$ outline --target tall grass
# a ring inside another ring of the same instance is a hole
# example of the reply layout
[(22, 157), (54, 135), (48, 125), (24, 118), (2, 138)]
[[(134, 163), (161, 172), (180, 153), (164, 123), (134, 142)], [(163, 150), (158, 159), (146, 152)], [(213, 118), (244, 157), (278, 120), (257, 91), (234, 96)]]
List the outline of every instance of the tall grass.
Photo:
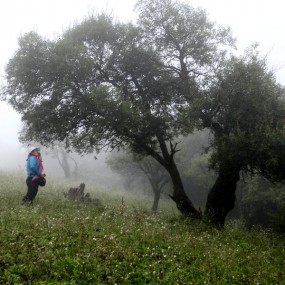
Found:
[(159, 213), (154, 216), (150, 211), (152, 199), (138, 194), (134, 195), (115, 189), (111, 193), (94, 185), (86, 184), (86, 191), (90, 192), (91, 196), (101, 199), (102, 206), (72, 202), (65, 199), (62, 193), (72, 186), (66, 182), (48, 181), (47, 187), (41, 188), (33, 206), (22, 206), (20, 202), (26, 190), (24, 174), (2, 173), (0, 175), (1, 182), (0, 191), (0, 205), (1, 209), (0, 228), (0, 284), (203, 284), (285, 284), (284, 270), (285, 266), (285, 237), (260, 229), (254, 229), (249, 232), (238, 222), (228, 222), (223, 230), (219, 231), (196, 221), (182, 219), (171, 201), (161, 200)]

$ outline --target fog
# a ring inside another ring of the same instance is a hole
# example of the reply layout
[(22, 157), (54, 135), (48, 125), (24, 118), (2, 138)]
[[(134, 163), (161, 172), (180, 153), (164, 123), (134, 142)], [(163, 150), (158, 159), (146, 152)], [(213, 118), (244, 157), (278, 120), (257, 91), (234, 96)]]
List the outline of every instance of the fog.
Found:
[(18, 140), (18, 134), (21, 128), (21, 119), (20, 115), (16, 113), (13, 109), (4, 102), (0, 102), (0, 134), (1, 132), (0, 140), (0, 169), (8, 169), (15, 168), (15, 165), (20, 162), (24, 153), (21, 145)]
[[(21, 116), (14, 111), (11, 107), (3, 102), (0, 102), (0, 127), (1, 131), (0, 142), (0, 171), (15, 171), (25, 173), (26, 169), (26, 161), (28, 154), (27, 146), (20, 143), (18, 139), (18, 136), (21, 129)], [(81, 155), (74, 153), (69, 154), (76, 162), (78, 169), (78, 178), (73, 175), (72, 180), (84, 181), (82, 180), (96, 181), (96, 183), (106, 187), (111, 187), (115, 184), (120, 187), (121, 183), (121, 178), (116, 174), (112, 172), (105, 162), (106, 156), (110, 153), (103, 151), (97, 155), (96, 153), (92, 154)], [(64, 177), (64, 172), (59, 163), (52, 153), (52, 150), (41, 146), (41, 149), (45, 171), (47, 176), (60, 177)], [(68, 161), (70, 168), (72, 174), (75, 166), (73, 160), (69, 159)]]
[[(103, 11), (111, 13), (120, 20), (125, 21), (134, 19), (135, 15), (133, 11), (135, 0), (125, 0), (121, 1), (113, 0), (106, 1), (96, 0), (75, 0), (71, 1), (63, 0), (59, 1), (53, 0), (46, 1), (32, 0), (12, 0), (8, 1), (1, 1), (0, 8), (0, 33), (2, 43), (1, 47), (0, 68), (1, 84), (4, 80), (4, 67), (17, 49), (17, 37), (31, 30), (36, 30), (40, 35), (51, 38), (55, 37), (69, 26), (94, 12)], [(230, 26), (237, 41), (237, 52), (241, 53), (253, 42), (259, 42), (261, 52), (268, 55), (268, 60), (280, 83), (285, 84), (285, 40), (283, 36), (283, 29), (285, 25), (284, 9), (285, 5), (282, 0), (265, 1), (259, 0), (242, 0), (238, 1), (218, 0), (194, 0), (189, 2), (194, 6), (206, 8), (210, 19), (223, 26)], [(18, 140), (18, 134), (21, 128), (21, 116), (4, 102), (0, 102), (0, 169), (12, 170), (17, 169), (24, 171), (27, 154), (26, 147), (20, 144)], [(112, 177), (117, 182), (118, 177), (109, 170), (105, 163), (106, 153), (102, 152), (96, 161), (92, 155), (84, 157), (76, 156), (80, 168), (90, 170), (91, 177), (110, 183)], [(64, 175), (56, 159), (43, 153), (44, 164), (47, 174), (58, 175)]]
[[(4, 82), (5, 66), (17, 48), (17, 41), (20, 36), (27, 32), (34, 30), (44, 37), (50, 38), (54, 38), (61, 34), (65, 29), (86, 17), (90, 14), (103, 11), (113, 14), (118, 19), (130, 20), (134, 17), (133, 10), (134, 0), (123, 1), (123, 6), (121, 1), (113, 0), (104, 1), (94, 0), (77, 0), (71, 1), (63, 0), (59, 1), (53, 0), (46, 1), (30, 0), (25, 1), (19, 0), (11, 0), (9, 1), (1, 1), (0, 6), (0, 32), (2, 45), (1, 45), (0, 68), (0, 80), (1, 86)], [(25, 167), (27, 155), (27, 146), (21, 144), (18, 140), (18, 136), (21, 129), (21, 116), (18, 114), (5, 102), (0, 102), (0, 170), (17, 170), (25, 172)], [(114, 183), (118, 184), (118, 176), (110, 171), (105, 162), (106, 152), (96, 155), (97, 159), (95, 160), (93, 155), (86, 155), (82, 157), (73, 153), (72, 156), (78, 164), (79, 171), (89, 175), (88, 179), (95, 180), (99, 183), (107, 185)], [(44, 165), (47, 175), (58, 176), (64, 176), (64, 173), (57, 160), (49, 154), (45, 154), (49, 150), (42, 147)], [(78, 177), (79, 180), (87, 177)], [(72, 162), (70, 161), (71, 171), (72, 169)]]

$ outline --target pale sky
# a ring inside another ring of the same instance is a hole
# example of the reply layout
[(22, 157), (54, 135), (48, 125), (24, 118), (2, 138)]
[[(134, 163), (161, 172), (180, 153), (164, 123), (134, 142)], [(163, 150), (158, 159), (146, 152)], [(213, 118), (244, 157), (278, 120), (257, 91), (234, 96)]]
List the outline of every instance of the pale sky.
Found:
[[(79, 22), (90, 13), (98, 11), (103, 11), (111, 13), (118, 19), (122, 21), (130, 20), (136, 18), (133, 9), (136, 0), (32, 0), (4, 0), (0, 2), (0, 36), (1, 40), (0, 51), (0, 83), (3, 79), (4, 71), (4, 66), (13, 55), (17, 48), (17, 40), (19, 36), (32, 30), (37, 31), (40, 35), (51, 38), (61, 34), (65, 29), (76, 22)], [(230, 26), (234, 35), (237, 39), (237, 49), (242, 53), (244, 49), (254, 42), (259, 42), (262, 54), (268, 54), (268, 58), (270, 65), (276, 72), (277, 79), (280, 83), (285, 84), (285, 39), (284, 35), (285, 23), (285, 0), (193, 0), (188, 2), (195, 7), (200, 6), (206, 10), (210, 19), (211, 20), (222, 26)], [(6, 154), (10, 151), (15, 152), (19, 151), (20, 145), (17, 139), (21, 124), (19, 115), (3, 102), (0, 102), (0, 168), (6, 158)]]

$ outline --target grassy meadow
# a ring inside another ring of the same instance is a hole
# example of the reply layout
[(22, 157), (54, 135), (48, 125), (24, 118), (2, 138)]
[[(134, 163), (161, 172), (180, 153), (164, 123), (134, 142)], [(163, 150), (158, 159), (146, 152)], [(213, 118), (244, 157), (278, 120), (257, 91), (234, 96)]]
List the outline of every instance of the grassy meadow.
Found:
[(220, 231), (206, 226), (202, 223), (181, 218), (174, 205), (170, 200), (161, 200), (157, 215), (150, 214), (152, 199), (142, 195), (127, 193), (117, 189), (110, 190), (86, 183), (86, 191), (93, 197), (99, 198), (103, 205), (99, 207), (91, 203), (87, 204), (68, 201), (63, 195), (64, 191), (77, 184), (54, 180), (47, 183), (46, 187), (40, 189), (33, 206), (21, 206), (21, 199), (26, 190), (25, 175), (5, 172), (0, 172), (0, 207), (1, 211), (0, 226), (0, 284), (176, 284), (285, 284), (285, 236), (257, 228), (247, 231), (240, 222), (228, 221), (224, 229)]

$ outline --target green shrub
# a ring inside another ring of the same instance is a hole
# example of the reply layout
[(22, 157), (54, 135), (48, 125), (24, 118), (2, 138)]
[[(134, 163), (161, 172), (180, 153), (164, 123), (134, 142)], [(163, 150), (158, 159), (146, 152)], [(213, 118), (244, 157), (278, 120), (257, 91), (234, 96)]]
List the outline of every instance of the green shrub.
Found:
[(243, 219), (247, 227), (251, 228), (256, 225), (259, 225), (264, 227), (271, 228), (278, 231), (285, 231), (285, 189), (283, 185), (273, 185), (263, 179), (259, 177), (255, 177), (249, 182), (246, 190), (240, 202), (241, 206), (241, 210)]

